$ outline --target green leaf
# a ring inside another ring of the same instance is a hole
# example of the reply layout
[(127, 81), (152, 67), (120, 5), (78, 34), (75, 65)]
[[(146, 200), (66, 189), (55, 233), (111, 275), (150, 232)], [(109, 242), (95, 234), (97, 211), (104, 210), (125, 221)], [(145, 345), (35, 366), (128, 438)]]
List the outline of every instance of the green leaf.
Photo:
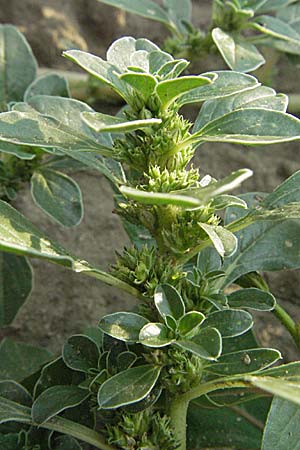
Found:
[(179, 195), (166, 193), (148, 192), (125, 186), (121, 186), (120, 191), (123, 195), (138, 202), (146, 204), (163, 205), (167, 204), (179, 206), (185, 208), (191, 208), (199, 206), (203, 203), (197, 199), (184, 195)]
[(178, 291), (172, 286), (168, 284), (161, 284), (156, 287), (154, 295), (154, 302), (157, 309), (161, 316), (164, 318), (167, 316), (171, 316), (176, 320), (180, 319), (185, 313), (185, 306), (182, 298)]
[(118, 75), (120, 72), (118, 68), (110, 63), (96, 56), (89, 53), (78, 50), (71, 50), (63, 52), (63, 55), (78, 65), (90, 74), (94, 76), (103, 82), (108, 85), (122, 97), (126, 99), (128, 98), (128, 94), (127, 85), (119, 79)]
[[(98, 448), (105, 448), (107, 445), (102, 436), (97, 432), (82, 425), (60, 417), (53, 418), (40, 426), (53, 432), (54, 431), (77, 438)], [(13, 421), (18, 421), (22, 423), (32, 425), (31, 411), (30, 408), (25, 407), (2, 397), (0, 397), (0, 423), (3, 423)]]
[(263, 440), (261, 450), (282, 450), (283, 448), (286, 450), (300, 450), (300, 431), (299, 427), (300, 415), (300, 407), (292, 402), (275, 396), (271, 405), (264, 431)]
[(0, 328), (8, 325), (12, 322), (21, 306), (23, 305), (30, 294), (32, 289), (32, 271), (30, 266), (25, 257), (8, 254), (4, 252), (0, 252)]
[(151, 391), (155, 385), (160, 374), (161, 368), (150, 365), (145, 365), (131, 368), (112, 377), (102, 384), (98, 393), (98, 402), (101, 409), (112, 409), (138, 402), (146, 397)]
[(117, 117), (95, 112), (83, 112), (82, 115), (83, 120), (87, 123), (87, 125), (93, 129), (98, 132), (125, 133), (129, 133), (136, 130), (152, 127), (153, 125), (157, 125), (161, 123), (161, 119), (154, 119), (156, 118), (149, 119), (128, 121), (121, 119)]
[(196, 132), (209, 122), (238, 109), (253, 108), (261, 108), (275, 110), (285, 112), (287, 107), (288, 99), (286, 95), (276, 93), (273, 89), (263, 86), (258, 86), (258, 87), (222, 98), (206, 101), (203, 105), (196, 119), (193, 129), (193, 133)]
[(190, 352), (203, 359), (208, 360), (213, 360), (217, 359), (220, 355), (222, 351), (222, 338), (219, 332), (216, 328), (207, 327), (207, 328), (201, 330), (196, 336), (191, 339), (187, 340), (180, 340), (176, 341), (176, 345), (185, 350)]
[(300, 29), (300, 6), (299, 2), (297, 3), (291, 4), (284, 8), (279, 9), (277, 13), (277, 17), (284, 22), (288, 23), (296, 32)]
[(202, 74), (202, 76), (212, 78), (212, 83), (193, 90), (183, 95), (178, 99), (177, 103), (181, 106), (192, 103), (199, 102), (226, 96), (251, 89), (258, 85), (258, 80), (254, 77), (250, 75), (232, 71), (219, 71), (215, 72)]
[(25, 406), (29, 406), (30, 407), (32, 403), (32, 398), (28, 391), (21, 385), (11, 380), (7, 380), (5, 381), (0, 381), (0, 396), (10, 400), (16, 402)]
[(168, 328), (164, 325), (160, 323), (147, 323), (141, 330), (139, 335), (139, 339), (140, 343), (146, 346), (151, 347), (157, 348), (164, 347), (171, 344), (173, 341), (173, 339), (169, 337), (169, 332)]
[(158, 71), (157, 74), (163, 79), (177, 78), (188, 66), (190, 64), (187, 60), (183, 59), (177, 59), (179, 60), (175, 60), (169, 61), (162, 65)]
[(162, 81), (158, 84), (156, 88), (156, 92), (162, 104), (163, 108), (167, 108), (171, 104), (179, 97), (183, 94), (194, 89), (207, 84), (211, 84), (211, 80), (208, 77), (200, 76), (182, 76), (182, 77), (170, 80)]
[(213, 327), (217, 328), (220, 332), (223, 338), (229, 338), (237, 336), (243, 334), (250, 329), (253, 325), (253, 320), (251, 315), (247, 311), (239, 310), (225, 309), (225, 310), (213, 312), (207, 317), (202, 326), (209, 327)]
[(203, 204), (205, 204), (219, 195), (234, 189), (239, 186), (243, 182), (253, 175), (252, 171), (248, 169), (240, 169), (218, 181), (212, 180), (206, 185), (204, 187), (200, 187), (188, 189), (181, 191), (176, 191), (192, 198), (197, 199)]
[(273, 38), (272, 43), (274, 43), (274, 46), (280, 50), (295, 54), (300, 54), (300, 34), (296, 31), (289, 25), (283, 21), (277, 18), (270, 16), (265, 15), (256, 18), (255, 22), (251, 23), (253, 27), (262, 33)]
[(155, 50), (157, 51), (151, 51), (151, 53), (149, 53), (149, 69), (150, 73), (154, 74), (158, 74), (160, 70), (162, 70), (164, 66), (168, 63), (172, 63), (174, 60), (170, 54), (162, 51), (159, 49)]
[(121, 75), (120, 79), (127, 83), (139, 93), (142, 97), (145, 103), (153, 93), (155, 88), (157, 84), (156, 78), (149, 74), (139, 73), (128, 73)]
[[(33, 113), (14, 111), (0, 114), (0, 139), (9, 142), (17, 144), (35, 146), (48, 147), (52, 148), (54, 147), (70, 149), (74, 152), (80, 150), (96, 150), (101, 154), (101, 149), (100, 144), (85, 134), (80, 133), (80, 130), (65, 126), (58, 120), (53, 117), (48, 116), (32, 112)], [(36, 99), (38, 97), (33, 97), (32, 101)], [(39, 98), (43, 98), (45, 96), (40, 96)]]
[(20, 382), (37, 372), (40, 368), (52, 358), (52, 354), (45, 349), (27, 344), (15, 342), (8, 338), (6, 338), (0, 342), (0, 380), (12, 380)]
[(74, 370), (81, 372), (88, 372), (92, 368), (98, 368), (99, 351), (97, 346), (93, 340), (84, 335), (73, 335), (68, 339), (64, 345), (63, 350), (62, 356), (65, 363), (68, 367)]
[(264, 376), (249, 376), (245, 379), (250, 382), (252, 385), (257, 387), (274, 395), (276, 395), (284, 399), (297, 404), (300, 405), (300, 386), (299, 382), (289, 381), (283, 379)]
[(271, 293), (255, 288), (250, 288), (246, 289), (241, 289), (233, 292), (227, 296), (229, 306), (232, 308), (248, 308), (261, 311), (270, 311), (274, 309), (276, 302), (275, 298)]
[(212, 271), (219, 270), (221, 267), (221, 260), (220, 256), (215, 249), (211, 247), (208, 247), (204, 249), (198, 254), (197, 261), (197, 268), (204, 274), (208, 273)]
[(178, 325), (178, 332), (179, 332), (181, 336), (185, 336), (188, 338), (192, 337), (196, 334), (197, 334), (202, 323), (205, 318), (205, 317), (201, 312), (195, 311), (190, 311), (180, 318)]
[(163, 23), (169, 25), (169, 19), (167, 13), (156, 3), (150, 0), (143, 0), (142, 2), (138, 0), (97, 0), (103, 3), (119, 8), (126, 11), (130, 13), (136, 14), (146, 18), (158, 21)]
[(39, 171), (35, 171), (31, 179), (31, 191), (33, 198), (39, 207), (47, 213), (51, 217), (60, 224), (66, 227), (72, 227), (79, 224), (83, 216), (83, 207), (81, 191), (77, 183), (70, 177), (60, 172), (49, 169), (40, 169)]
[(250, 108), (234, 111), (214, 120), (203, 127), (200, 131), (193, 135), (191, 139), (197, 138), (200, 141), (215, 142), (228, 142), (251, 145), (264, 144), (271, 144), (296, 140), (300, 138), (300, 120), (288, 114), (277, 111), (272, 111), (265, 109)]
[(106, 273), (95, 267), (89, 266), (87, 262), (76, 258), (72, 256), (62, 247), (58, 244), (51, 241), (32, 225), (30, 221), (23, 216), (8, 204), (0, 200), (0, 249), (4, 250), (8, 252), (37, 257), (48, 260), (54, 263), (62, 265), (71, 269), (76, 272), (83, 273), (119, 287), (138, 296), (137, 290), (107, 273)]
[(36, 95), (46, 95), (64, 97), (70, 97), (70, 94), (67, 80), (64, 77), (57, 74), (46, 74), (34, 80), (27, 88), (23, 99), (27, 102)]
[(82, 448), (77, 441), (73, 438), (65, 435), (66, 436), (59, 436), (59, 437), (55, 439), (55, 445), (54, 450), (82, 450)]
[(188, 448), (199, 450), (205, 448), (227, 448), (229, 444), (231, 448), (256, 450), (260, 448), (261, 444), (262, 434), (261, 428), (265, 422), (269, 407), (269, 402), (264, 399), (256, 399), (247, 402), (234, 409), (224, 407), (220, 408), (203, 408), (201, 404), (198, 404), (198, 400), (191, 403), (188, 412), (188, 426), (187, 430), (188, 434)]
[(43, 367), (39, 378), (34, 387), (34, 398), (36, 398), (44, 391), (49, 388), (53, 386), (60, 385), (77, 385), (81, 383), (84, 379), (84, 375), (78, 372), (72, 370), (66, 366), (61, 356), (53, 361), (51, 361)]
[(68, 266), (72, 266), (72, 258), (59, 246), (46, 239), (44, 235), (37, 230), (26, 218), (8, 204), (1, 201), (0, 204), (1, 219), (0, 224), (0, 247), (4, 250), (27, 255), (40, 257), (56, 261), (60, 264)]
[(18, 433), (10, 433), (8, 434), (0, 434), (0, 445), (2, 450), (22, 450), (22, 446), (24, 448), (21, 442), (20, 441), (20, 437)]
[(234, 375), (255, 372), (266, 368), (273, 364), (281, 358), (281, 355), (279, 351), (273, 349), (263, 348), (258, 348), (256, 349), (249, 349), (222, 355), (217, 362), (209, 366), (207, 369), (210, 373), (221, 375)]
[(237, 197), (230, 195), (225, 194), (217, 196), (213, 199), (211, 203), (211, 207), (215, 209), (217, 211), (228, 208), (233, 206), (242, 208), (247, 209), (247, 205), (245, 201)]
[(27, 407), (14, 402), (3, 397), (0, 397), (0, 424), (13, 421), (18, 421), (29, 424), (31, 423), (31, 410)]
[(204, 223), (199, 223), (199, 224), (209, 237), (218, 253), (219, 253), (221, 257), (230, 256), (236, 251), (237, 245), (237, 239), (233, 233), (221, 226), (211, 225)]
[(119, 312), (111, 314), (105, 316), (100, 320), (99, 325), (100, 329), (105, 333), (117, 339), (127, 342), (137, 342), (139, 339), (139, 335), (140, 331), (149, 321), (143, 317), (139, 315), (134, 313), (124, 312)]
[(27, 148), (24, 146), (17, 145), (6, 142), (0, 142), (0, 153), (2, 152), (4, 153), (11, 154), (21, 159), (30, 160), (34, 159), (35, 158), (35, 154), (30, 152), (30, 148)]
[(21, 101), (28, 85), (32, 82), (36, 75), (37, 64), (30, 47), (22, 34), (13, 25), (0, 25), (0, 53), (1, 57), (0, 78), (0, 104), (6, 104), (10, 102)]
[[(300, 228), (300, 222), (296, 219), (289, 219), (284, 217), (280, 220), (273, 221), (269, 220), (256, 222), (236, 234), (238, 238), (238, 249), (235, 255), (225, 260), (223, 269), (226, 271), (226, 278), (223, 283), (227, 285), (244, 274), (254, 271), (270, 271), (295, 268), (299, 268), (299, 259), (298, 244)], [(300, 191), (299, 187), (300, 179), (300, 172), (298, 171), (279, 186), (270, 194), (265, 199), (259, 206), (271, 210), (300, 200)], [(226, 221), (240, 218), (245, 214), (242, 210), (234, 208), (228, 211), (228, 215)], [(244, 197), (251, 206), (256, 196), (254, 195)], [(264, 250), (272, 248), (272, 254)]]
[(228, 66), (233, 70), (240, 72), (250, 72), (255, 70), (266, 62), (264, 58), (254, 45), (240, 39), (232, 33), (225, 32), (219, 28), (212, 29), (212, 37), (217, 47)]
[(51, 387), (42, 393), (34, 402), (32, 408), (32, 420), (38, 424), (42, 424), (63, 411), (69, 408), (77, 406), (85, 400), (90, 395), (89, 391), (76, 386), (60, 385)]

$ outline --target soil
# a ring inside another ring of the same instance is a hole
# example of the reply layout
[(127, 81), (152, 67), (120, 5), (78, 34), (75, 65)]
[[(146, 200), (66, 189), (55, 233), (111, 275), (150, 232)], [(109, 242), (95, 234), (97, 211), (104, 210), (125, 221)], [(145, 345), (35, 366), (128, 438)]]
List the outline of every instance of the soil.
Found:
[[(131, 35), (135, 37), (148, 37), (160, 44), (166, 36), (166, 31), (160, 25), (119, 11), (93, 0), (12, 0), (0, 0), (0, 22), (16, 24), (26, 35), (41, 66), (59, 69), (78, 70), (72, 64), (60, 56), (62, 51), (69, 48), (80, 48), (104, 56), (106, 47), (115, 39), (123, 35)], [(21, 310), (12, 326), (5, 330), (5, 334), (13, 336), (20, 340), (45, 346), (57, 353), (67, 335), (80, 332), (87, 326), (96, 324), (102, 314), (120, 309), (129, 309), (135, 300), (93, 279), (41, 261), (33, 260), (35, 286), (28, 302)], [(113, 206), (111, 190), (104, 178), (94, 173), (79, 173), (76, 178), (82, 188), (86, 215), (79, 227), (67, 230), (52, 223), (33, 203), (27, 188), (18, 198), (17, 207), (52, 238), (60, 242), (79, 256), (105, 268), (114, 261), (114, 252), (121, 249), (128, 241), (118, 217), (112, 213)], [(202, 173), (209, 173), (218, 178), (242, 167), (250, 167), (254, 172), (254, 177), (242, 186), (245, 191), (270, 191), (300, 167), (300, 147), (298, 143), (287, 144), (253, 149), (223, 144), (202, 146), (194, 162), (200, 165)], [(274, 294), (295, 319), (300, 319), (299, 271), (286, 271), (279, 274), (267, 274)], [(281, 348), (286, 361), (299, 358), (290, 337), (271, 314), (258, 315), (257, 329), (263, 345)], [(274, 87), (286, 93), (295, 91), (299, 83), (299, 71), (288, 69), (287, 62), (284, 58), (280, 64)], [(211, 1), (194, 2), (194, 20), (196, 25), (202, 26), (208, 23)], [(214, 60), (203, 62), (204, 71), (222, 67)], [(190, 117), (195, 116), (195, 108), (188, 111)]]

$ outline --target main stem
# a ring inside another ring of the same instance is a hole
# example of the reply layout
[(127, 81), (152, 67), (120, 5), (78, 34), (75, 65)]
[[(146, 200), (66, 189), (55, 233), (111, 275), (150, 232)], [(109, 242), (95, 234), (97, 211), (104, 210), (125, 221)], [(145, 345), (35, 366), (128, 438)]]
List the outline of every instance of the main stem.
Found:
[(169, 406), (169, 415), (174, 432), (179, 444), (178, 450), (187, 450), (187, 445), (186, 433), (187, 425), (187, 412), (190, 401), (209, 393), (219, 389), (225, 389), (239, 387), (249, 387), (249, 382), (241, 379), (231, 377), (201, 384), (197, 387), (174, 399)]
[(180, 444), (177, 450), (186, 450), (186, 439), (187, 417), (187, 413), (189, 402), (179, 397), (174, 399), (171, 403), (169, 410), (169, 414), (171, 421), (172, 426), (174, 430), (176, 438)]

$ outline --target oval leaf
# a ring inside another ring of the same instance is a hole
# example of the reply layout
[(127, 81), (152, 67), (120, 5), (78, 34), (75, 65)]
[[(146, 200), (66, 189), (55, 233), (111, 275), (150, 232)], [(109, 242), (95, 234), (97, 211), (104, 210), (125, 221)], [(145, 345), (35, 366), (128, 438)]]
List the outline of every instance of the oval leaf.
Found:
[(74, 335), (69, 338), (66, 342), (63, 348), (63, 359), (66, 365), (70, 368), (77, 371), (84, 372), (88, 372), (92, 368), (98, 368), (99, 351), (97, 346), (93, 340), (84, 335)]
[(280, 359), (281, 355), (279, 351), (273, 349), (263, 348), (259, 348), (257, 349), (249, 349), (223, 355), (219, 358), (218, 362), (210, 366), (207, 370), (215, 374), (224, 375), (233, 375), (254, 372), (265, 369)]
[(79, 388), (78, 386), (59, 385), (51, 387), (42, 393), (34, 402), (32, 408), (32, 420), (38, 424), (43, 423), (65, 410), (76, 406), (83, 402), (90, 394), (86, 389)]
[(275, 298), (271, 293), (255, 288), (249, 288), (247, 289), (241, 289), (233, 292), (227, 296), (229, 306), (233, 308), (250, 308), (255, 310), (266, 311), (270, 311), (274, 309), (276, 302)]
[(185, 312), (185, 306), (181, 296), (177, 290), (172, 286), (168, 284), (163, 284), (158, 286), (155, 290), (154, 299), (155, 305), (161, 316), (164, 318), (167, 316), (171, 316), (176, 320), (181, 318)]
[(209, 327), (213, 327), (217, 328), (220, 332), (223, 338), (229, 338), (241, 335), (250, 329), (253, 325), (253, 321), (252, 317), (248, 312), (241, 310), (234, 310), (229, 309), (225, 310), (219, 311), (214, 312), (207, 317), (202, 326)]
[(196, 336), (191, 339), (187, 340), (180, 340), (176, 341), (176, 345), (177, 345), (183, 349), (188, 351), (203, 359), (208, 360), (214, 360), (218, 358), (221, 353), (222, 349), (222, 338), (218, 330), (214, 328), (209, 327), (200, 331)]
[(146, 397), (151, 391), (155, 385), (160, 374), (161, 368), (149, 365), (144, 365), (128, 369), (110, 378), (104, 383), (101, 386), (98, 393), (98, 401), (100, 408), (107, 409), (112, 409), (138, 402)]
[(196, 333), (197, 333), (201, 324), (205, 318), (205, 317), (201, 312), (195, 311), (190, 311), (180, 318), (178, 325), (178, 330), (181, 336), (184, 336), (191, 337)]
[(157, 348), (166, 346), (171, 344), (173, 340), (168, 336), (169, 334), (168, 328), (164, 325), (160, 323), (149, 323), (144, 326), (140, 332), (139, 339), (140, 343), (146, 346), (151, 347)]
[(139, 335), (140, 331), (149, 321), (143, 317), (135, 313), (121, 312), (110, 314), (103, 317), (100, 321), (99, 326), (102, 331), (107, 334), (117, 339), (127, 342), (137, 342), (139, 339)]

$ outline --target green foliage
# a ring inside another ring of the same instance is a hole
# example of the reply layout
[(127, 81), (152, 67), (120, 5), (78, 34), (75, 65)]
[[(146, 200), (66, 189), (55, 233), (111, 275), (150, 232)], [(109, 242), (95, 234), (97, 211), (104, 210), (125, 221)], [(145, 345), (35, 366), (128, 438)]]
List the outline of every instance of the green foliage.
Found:
[(241, 72), (251, 72), (264, 64), (265, 59), (256, 46), (268, 46), (291, 55), (300, 55), (299, 13), (300, 6), (298, 0), (267, 1), (235, 0), (224, 1), (220, 0), (212, 0), (212, 14), (211, 23), (206, 32), (194, 28), (191, 21), (192, 15), (192, 0), (178, 1), (164, 0), (162, 8), (155, 1), (143, 0), (139, 2), (132, 0), (98, 0), (98, 1), (124, 10), (128, 12), (160, 22), (168, 28), (172, 35), (165, 43), (166, 50), (180, 57), (186, 57), (193, 60), (198, 59), (209, 53), (213, 52), (215, 46), (230, 69)]
[[(261, 85), (252, 76), (228, 71), (181, 77), (187, 60), (176, 60), (148, 40), (126, 37), (118, 40), (108, 49), (106, 60), (78, 50), (67, 51), (65, 55), (112, 88), (127, 102), (117, 118), (95, 111), (82, 102), (45, 92), (44, 79), (27, 91), (27, 100), (0, 114), (0, 137), (7, 146), (7, 154), (16, 155), (24, 147), (30, 151), (19, 154), (27, 164), (32, 147), (43, 147), (50, 156), (45, 165), (38, 165), (31, 177), (34, 198), (47, 213), (70, 225), (80, 220), (80, 193), (75, 182), (61, 171), (70, 156), (76, 168), (79, 162), (106, 175), (114, 188), (116, 212), (123, 220), (133, 245), (118, 255), (108, 273), (71, 254), (60, 245), (49, 239), (8, 203), (0, 201), (0, 249), (13, 257), (37, 257), (99, 279), (132, 295), (139, 301), (132, 312), (114, 312), (101, 317), (98, 328), (69, 337), (63, 348), (62, 356), (52, 360), (40, 351), (4, 340), (0, 348), (4, 384), (0, 385), (0, 437), (6, 446), (15, 441), (15, 434), (22, 432), (31, 447), (57, 449), (80, 448), (77, 439), (102, 450), (182, 449), (212, 446), (259, 448), (270, 402), (265, 396), (274, 395), (299, 405), (299, 363), (270, 368), (282, 357), (278, 350), (259, 346), (251, 331), (254, 320), (248, 310), (281, 312), (280, 307), (257, 271), (299, 267), (297, 244), (300, 212), (298, 172), (268, 195), (247, 194), (241, 198), (229, 193), (253, 174), (249, 169), (241, 169), (219, 180), (201, 174), (190, 162), (201, 143), (218, 141), (251, 145), (287, 142), (300, 138), (300, 120), (286, 113), (287, 98)], [(152, 2), (135, 4), (141, 14), (156, 18), (181, 32), (188, 28), (179, 16), (190, 19), (189, 1), (182, 4), (168, 0), (162, 7), (152, 7)], [(219, 8), (229, 8), (231, 21), (236, 26), (251, 19), (250, 5), (215, 2)], [(202, 101), (202, 105), (194, 126), (179, 113), (182, 105)], [(297, 325), (283, 314), (285, 324), (299, 344)], [(66, 94), (63, 84), (58, 79), (49, 81), (49, 90), (55, 86)], [(2, 322), (11, 320), (16, 311), (9, 310)], [(276, 428), (270, 414), (266, 427)], [(264, 5), (251, 2), (257, 12)], [(219, 435), (215, 431), (217, 422), (222, 424)], [(130, 1), (119, 3), (128, 10)], [(68, 203), (66, 215), (60, 206)], [(235, 281), (234, 289), (226, 289)], [(186, 421), (189, 426), (186, 439)]]

